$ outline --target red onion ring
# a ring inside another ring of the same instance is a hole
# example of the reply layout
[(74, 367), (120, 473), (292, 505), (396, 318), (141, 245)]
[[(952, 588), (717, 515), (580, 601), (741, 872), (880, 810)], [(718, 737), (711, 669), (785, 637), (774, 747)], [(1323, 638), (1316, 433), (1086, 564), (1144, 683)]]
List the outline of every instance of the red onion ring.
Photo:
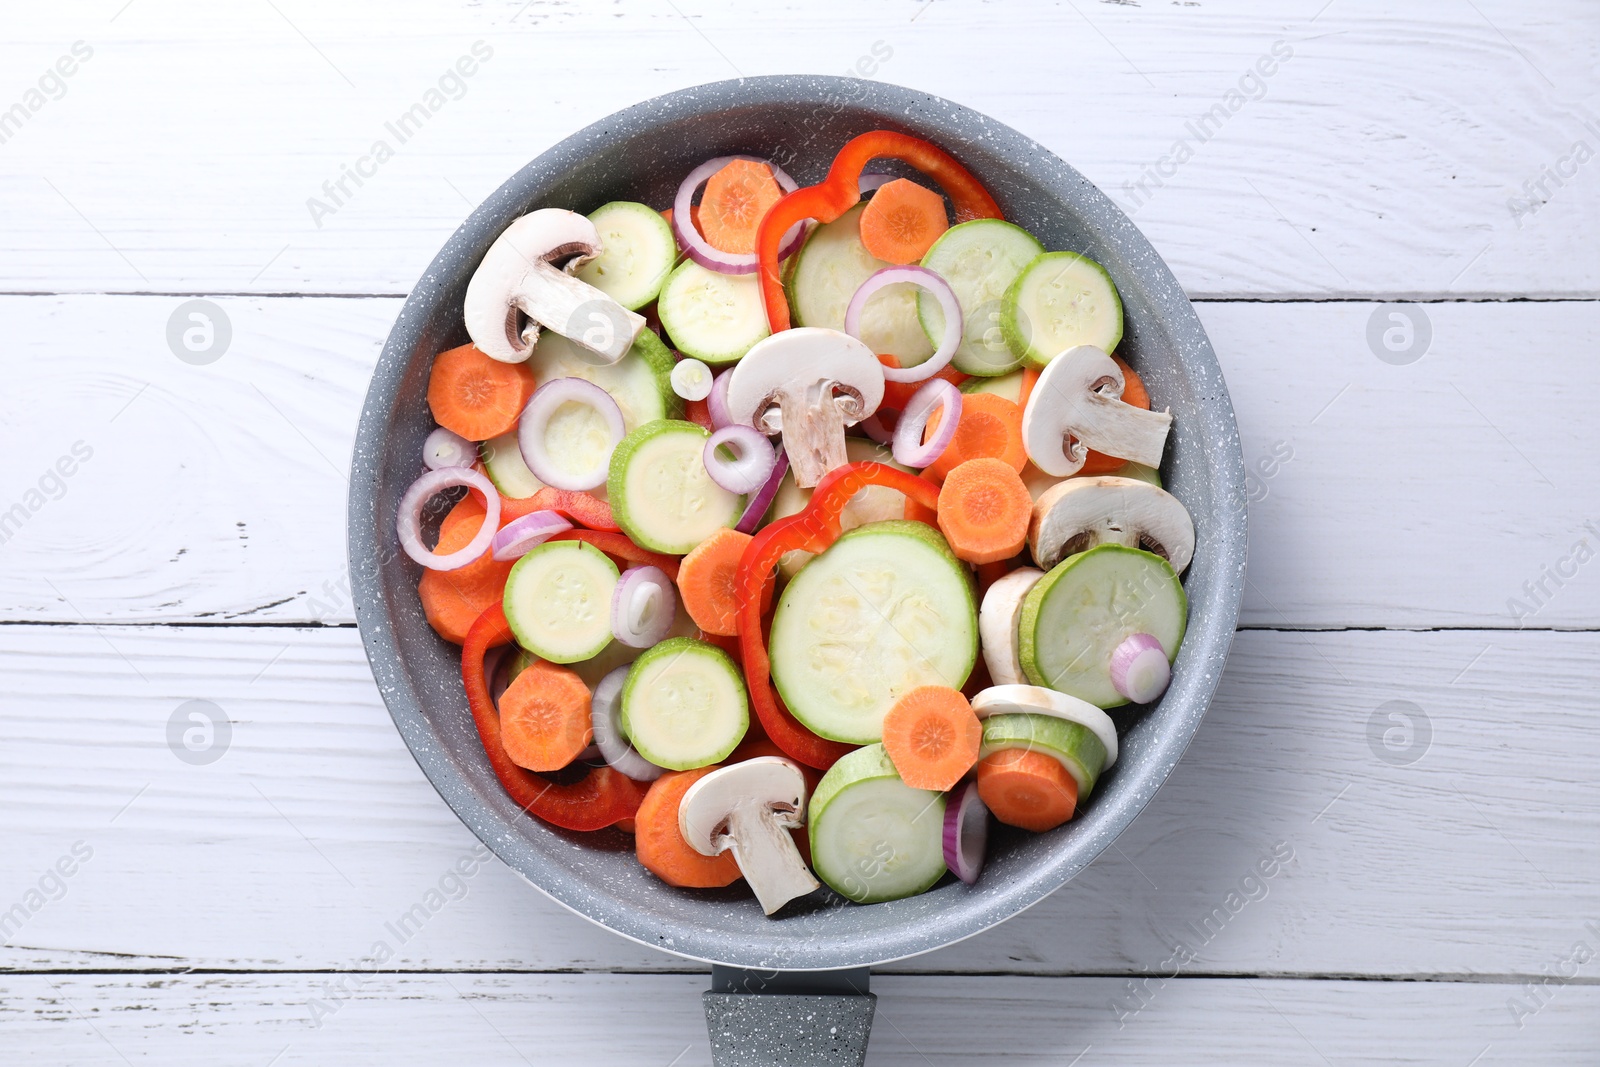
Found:
[(610, 450), (589, 470), (574, 472), (558, 470), (547, 451), (545, 439), (549, 420), (564, 403), (575, 402), (591, 407), (606, 421), (613, 450), (626, 434), (622, 413), (616, 402), (606, 390), (584, 379), (573, 377), (552, 379), (536, 390), (520, 416), (517, 431), (519, 449), (528, 468), (543, 483), (558, 489), (590, 490), (604, 483), (609, 470)]
[[(458, 569), (480, 558), (489, 548), (499, 523), (501, 509), (499, 493), (485, 475), (469, 467), (447, 467), (423, 473), (403, 494), (397, 509), (397, 533), (402, 549), (414, 560), (426, 568), (442, 571)], [(457, 551), (444, 555), (436, 554), (423, 544), (421, 532), (421, 513), (427, 501), (442, 490), (464, 486), (478, 491), (486, 501), (486, 511), (481, 528), (469, 543)]]
[(678, 606), (674, 584), (661, 569), (653, 566), (634, 566), (623, 572), (614, 590), (611, 606), (611, 624), (613, 635), (619, 642), (634, 648), (648, 648), (662, 640), (673, 624)]
[(539, 510), (515, 519), (496, 532), (492, 541), (492, 558), (500, 562), (515, 560), (556, 534), (573, 528), (573, 524), (556, 512), (549, 510)]
[(426, 469), (435, 470), (451, 467), (471, 467), (478, 459), (476, 446), (459, 435), (441, 426), (433, 430), (425, 440), (423, 447), (423, 462)]
[(738, 532), (750, 534), (758, 528), (770, 507), (789, 469), (789, 462), (786, 452), (780, 449), (776, 453), (776, 462), (766, 483), (749, 501), (743, 514), (734, 527)]
[(734, 423), (727, 405), (727, 395), (731, 379), (731, 371), (725, 371), (714, 379), (711, 391), (706, 398), (708, 413), (715, 429), (720, 429)]
[(989, 811), (980, 799), (976, 782), (970, 780), (961, 784), (947, 797), (943, 833), (943, 850), (948, 869), (964, 882), (970, 885), (976, 882), (984, 864), (988, 831)]
[[(947, 448), (955, 433), (962, 409), (962, 396), (957, 387), (944, 379), (934, 378), (922, 385), (912, 397), (897, 421), (892, 447), (895, 460), (906, 466), (921, 469), (931, 465)], [(924, 444), (922, 437), (927, 423), (935, 408), (941, 408), (939, 424), (934, 436)]]
[[(756, 254), (728, 253), (715, 248), (707, 242), (694, 225), (691, 213), (692, 200), (701, 185), (730, 162), (741, 159), (765, 164), (769, 167), (774, 178), (786, 194), (796, 191), (798, 184), (772, 161), (748, 155), (734, 155), (712, 159), (695, 168), (679, 187), (674, 201), (671, 225), (680, 245), (691, 259), (710, 270), (726, 274), (748, 274), (757, 271), (758, 259)], [(805, 229), (803, 220), (793, 225), (780, 243), (779, 260), (786, 258), (799, 248)]]
[(1117, 692), (1134, 703), (1145, 704), (1155, 701), (1167, 690), (1171, 677), (1170, 663), (1160, 640), (1147, 633), (1139, 633), (1127, 637), (1113, 652), (1109, 666), (1110, 679)]
[[(703, 458), (708, 473), (714, 482), (726, 491), (743, 495), (756, 491), (765, 485), (776, 463), (776, 452), (770, 440), (754, 428), (733, 423), (715, 431), (704, 445)], [(724, 445), (734, 452), (733, 460), (725, 459), (719, 451)]]
[(647, 761), (634, 750), (621, 729), (620, 722), (621, 695), (632, 664), (625, 664), (616, 668), (603, 677), (593, 691), (591, 703), (592, 731), (595, 744), (601, 758), (610, 766), (630, 779), (646, 782), (656, 780), (665, 770)]
[(869, 298), (888, 285), (906, 283), (917, 286), (935, 296), (943, 311), (945, 324), (943, 336), (935, 352), (926, 361), (909, 368), (883, 367), (884, 380), (905, 383), (921, 382), (933, 376), (950, 363), (963, 338), (963, 319), (959, 301), (947, 282), (935, 272), (916, 265), (884, 267), (870, 275), (855, 291), (847, 307), (843, 331), (860, 340), (860, 321)]

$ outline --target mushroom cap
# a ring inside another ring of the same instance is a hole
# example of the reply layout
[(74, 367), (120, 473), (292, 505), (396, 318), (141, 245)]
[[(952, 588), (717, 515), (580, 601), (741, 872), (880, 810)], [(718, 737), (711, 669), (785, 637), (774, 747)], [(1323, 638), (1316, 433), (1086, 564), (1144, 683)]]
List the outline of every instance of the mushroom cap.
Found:
[(1047, 688), (1024, 684), (1010, 684), (987, 687), (974, 696), (971, 702), (974, 713), (981, 719), (996, 715), (1025, 713), (1044, 715), (1076, 723), (1092, 731), (1106, 749), (1105, 770), (1115, 764), (1118, 756), (1118, 736), (1114, 722), (1104, 710), (1081, 699)]
[(1195, 545), (1193, 521), (1183, 504), (1167, 491), (1142, 480), (1116, 476), (1068, 478), (1045, 491), (1035, 503), (1027, 540), (1036, 563), (1047, 570), (1067, 555), (1107, 542), (1145, 549), (1165, 558), (1177, 573), (1182, 573), (1191, 561)]
[(798, 327), (771, 335), (752, 346), (732, 369), (726, 399), (732, 421), (755, 426), (757, 418), (783, 390), (803, 391), (807, 386), (829, 381), (860, 398), (860, 403), (839, 404), (845, 425), (853, 425), (874, 413), (882, 401), (884, 387), (883, 366), (867, 344), (841, 331), (816, 327)]
[(1094, 346), (1082, 345), (1066, 350), (1044, 367), (1032, 391), (1023, 415), (1023, 439), (1029, 457), (1044, 473), (1059, 477), (1074, 475), (1083, 467), (1089, 447), (1122, 459), (1158, 467), (1172, 417), (1168, 413), (1148, 411), (1121, 402), (1126, 380), (1113, 358)]
[(520, 362), (529, 358), (537, 332), (536, 326), (524, 339), (517, 293), (521, 281), (535, 266), (566, 258), (565, 270), (570, 274), (599, 254), (602, 244), (597, 228), (586, 216), (564, 209), (548, 208), (536, 210), (514, 220), (490, 246), (469, 282), (463, 304), (464, 323), (475, 345), (487, 355), (505, 362)]
[(789, 759), (773, 756), (761, 756), (719, 768), (696, 781), (685, 793), (679, 805), (679, 828), (686, 842), (703, 855), (715, 855), (727, 848), (727, 838), (719, 833), (736, 807), (754, 805), (771, 812), (778, 825), (791, 828), (802, 825), (807, 795), (807, 784), (801, 768)]

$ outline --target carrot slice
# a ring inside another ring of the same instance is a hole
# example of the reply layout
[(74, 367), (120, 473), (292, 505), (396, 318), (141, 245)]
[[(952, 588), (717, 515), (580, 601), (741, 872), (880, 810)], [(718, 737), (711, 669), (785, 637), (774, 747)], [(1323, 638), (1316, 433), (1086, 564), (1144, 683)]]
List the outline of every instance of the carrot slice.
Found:
[(1003, 460), (983, 457), (965, 461), (953, 469), (942, 484), (937, 504), (937, 525), (957, 557), (973, 564), (989, 564), (1005, 560), (1017, 554), (1025, 543), (1034, 502), (1019, 473)]
[(1019, 391), (1018, 406), (1025, 411), (1028, 401), (1040, 375), (1039, 370), (1031, 367), (1023, 367)]
[[(513, 562), (497, 562), (487, 550), (482, 557), (460, 568), (448, 571), (424, 570), (418, 589), (424, 612), (430, 624), (444, 639), (458, 645), (463, 644), (472, 625), (488, 606), (500, 601)], [(480, 529), (486, 510), (480, 496), (473, 492), (456, 504), (441, 523), (437, 552), (448, 553), (464, 547)]]
[(560, 770), (573, 762), (592, 741), (591, 692), (576, 673), (565, 667), (538, 660), (518, 674), (499, 701), (502, 744), (512, 761), (527, 770), (546, 772)]
[(978, 763), (976, 778), (981, 799), (1000, 822), (1037, 832), (1045, 832), (1068, 821), (1074, 816), (1078, 793), (1076, 781), (1057, 759), (1045, 753), (1020, 749), (1009, 749), (991, 753)]
[[(943, 479), (957, 466), (971, 459), (985, 457), (1001, 459), (1019, 474), (1027, 460), (1022, 434), (1022, 410), (1016, 403), (992, 393), (963, 394), (961, 415), (953, 438), (944, 451), (923, 473), (936, 479)], [(929, 439), (937, 429), (941, 411), (930, 419), (923, 440)]]
[(953, 787), (977, 761), (982, 739), (982, 727), (968, 700), (960, 691), (942, 686), (919, 686), (903, 694), (883, 718), (883, 746), (903, 781), (914, 788), (944, 791)]
[[(1112, 356), (1125, 376), (1125, 384), (1122, 401), (1145, 410), (1150, 410), (1150, 400), (1148, 392), (1142, 380), (1124, 360), (1116, 356)], [(1080, 475), (1096, 475), (1110, 473), (1125, 465), (1126, 460), (1089, 449), (1082, 469), (1078, 471)]]
[(679, 807), (685, 792), (698, 780), (718, 767), (712, 766), (681, 772), (667, 772), (652, 783), (635, 816), (635, 844), (637, 857), (647, 869), (670, 885), (689, 888), (711, 888), (727, 886), (742, 876), (731, 851), (710, 858), (700, 854), (683, 839), (679, 826)]
[(859, 225), (862, 244), (874, 257), (895, 264), (906, 264), (918, 261), (949, 227), (944, 200), (938, 193), (906, 179), (897, 179), (883, 185), (875, 192), (860, 216)]
[(756, 233), (762, 217), (784, 195), (766, 164), (746, 159), (735, 159), (714, 174), (707, 182), (699, 205), (698, 224), (704, 240), (720, 251), (747, 254), (755, 252)]
[(736, 579), (741, 558), (753, 537), (730, 528), (720, 528), (697, 545), (680, 561), (678, 579), (679, 594), (684, 607), (698, 627), (711, 634), (730, 636), (737, 635), (737, 592)]
[(471, 441), (484, 441), (513, 430), (536, 385), (533, 371), (528, 363), (509, 364), (490, 358), (471, 343), (437, 354), (430, 373), (428, 402), (436, 423)]

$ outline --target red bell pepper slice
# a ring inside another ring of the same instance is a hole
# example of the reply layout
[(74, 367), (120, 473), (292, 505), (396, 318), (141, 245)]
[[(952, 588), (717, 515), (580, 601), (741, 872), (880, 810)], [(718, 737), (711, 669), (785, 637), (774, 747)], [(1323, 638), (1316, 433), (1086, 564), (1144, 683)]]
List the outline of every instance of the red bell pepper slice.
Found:
[(595, 831), (633, 817), (644, 797), (644, 788), (608, 765), (592, 770), (577, 783), (560, 785), (516, 765), (505, 752), (501, 738), (499, 715), (491, 697), (484, 667), (485, 652), (490, 648), (511, 642), (512, 634), (501, 605), (497, 603), (485, 610), (470, 628), (462, 650), (462, 678), (472, 716), (492, 768), (510, 797), (528, 812), (553, 825), (570, 830)]
[(877, 462), (857, 462), (834, 469), (820, 480), (807, 507), (797, 514), (773, 522), (755, 535), (743, 554), (737, 576), (739, 642), (748, 691), (758, 719), (769, 738), (793, 759), (823, 771), (855, 746), (823, 739), (806, 728), (785, 708), (770, 682), (770, 662), (762, 624), (762, 605), (779, 559), (793, 549), (819, 553), (840, 537), (840, 513), (851, 498), (867, 485), (880, 485), (900, 491), (911, 501), (928, 508), (936, 507), (939, 488), (924, 478)]
[(577, 524), (590, 529), (619, 533), (620, 527), (616, 522), (609, 504), (586, 492), (558, 489), (546, 486), (527, 498), (502, 498), (502, 525), (508, 522), (540, 510), (554, 511)]
[(551, 536), (550, 541), (577, 540), (586, 542), (606, 554), (631, 564), (655, 566), (665, 572), (669, 579), (676, 583), (680, 560), (676, 557), (657, 553), (641, 548), (622, 533), (581, 529), (571, 529)]
[(783, 235), (796, 223), (810, 218), (822, 224), (834, 221), (860, 201), (859, 180), (865, 165), (873, 159), (888, 158), (906, 162), (937, 182), (955, 205), (957, 223), (983, 218), (1004, 218), (999, 206), (979, 181), (952, 156), (928, 141), (897, 132), (880, 130), (864, 133), (847, 142), (835, 158), (824, 181), (786, 195), (770, 208), (759, 225), (756, 244), (761, 289), (771, 331), (775, 333), (791, 328), (790, 311), (779, 271), (778, 252)]

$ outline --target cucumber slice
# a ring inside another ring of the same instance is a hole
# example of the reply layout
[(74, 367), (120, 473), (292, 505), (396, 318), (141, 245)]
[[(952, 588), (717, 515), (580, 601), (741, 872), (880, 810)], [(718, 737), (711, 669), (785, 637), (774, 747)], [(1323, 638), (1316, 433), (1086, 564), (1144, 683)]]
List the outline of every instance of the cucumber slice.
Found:
[(971, 575), (935, 529), (921, 522), (895, 520), (869, 524), (845, 534), (796, 574), (777, 601), (770, 636), (771, 672), (776, 688), (795, 717), (820, 736), (855, 745), (882, 740), (882, 718), (904, 692), (921, 685), (963, 686), (978, 655), (976, 607)]
[(634, 747), (647, 761), (672, 770), (687, 770), (717, 763), (727, 757), (742, 740), (749, 726), (748, 695), (740, 670), (728, 654), (715, 645), (690, 638), (673, 638), (660, 642), (639, 656), (631, 666), (621, 697), (621, 727)]
[[(795, 325), (844, 330), (846, 309), (855, 292), (873, 272), (893, 265), (870, 255), (859, 238), (859, 223), (864, 204), (850, 209), (836, 221), (814, 228), (798, 254), (787, 287)], [(897, 355), (903, 368), (920, 364), (933, 354), (934, 345), (922, 328), (917, 310), (919, 288), (904, 284), (887, 287), (868, 301), (862, 315), (861, 338), (875, 352)]]
[[(856, 493), (846, 504), (840, 514), (841, 531), (846, 532), (868, 523), (904, 518), (905, 495), (887, 486), (869, 485)], [(767, 517), (768, 522), (797, 513), (809, 503), (813, 490), (798, 488), (791, 471), (782, 480)], [(894, 460), (890, 448), (865, 438), (847, 437), (844, 445), (849, 463), (868, 461), (879, 462), (910, 473), (917, 473)], [(792, 578), (815, 554), (796, 549), (786, 553), (779, 561), (780, 576), (785, 580)]]
[[(559, 377), (577, 377), (591, 382), (606, 390), (617, 403), (623, 417), (625, 430), (630, 433), (650, 421), (681, 417), (684, 404), (671, 388), (670, 376), (674, 363), (671, 353), (652, 330), (646, 329), (640, 332), (629, 352), (614, 365), (597, 365), (569, 340), (551, 331), (542, 331), (530, 362), (538, 386)], [(599, 417), (590, 413), (587, 418), (600, 426)]]
[(503, 609), (518, 644), (533, 655), (561, 665), (587, 659), (599, 654), (611, 640), (610, 605), (619, 573), (615, 564), (599, 550), (582, 541), (550, 541), (537, 546), (518, 559), (508, 575), (503, 598)]
[(873, 744), (845, 754), (825, 774), (811, 796), (807, 818), (813, 868), (818, 876), (839, 894), (858, 903), (875, 903), (917, 895), (931, 888), (946, 871), (943, 849), (944, 795), (935, 791), (915, 789), (901, 781), (881, 744)]
[[(947, 230), (924, 255), (920, 265), (942, 276), (955, 292), (964, 315), (964, 338), (952, 361), (956, 369), (973, 376), (991, 377), (1005, 374), (1017, 368), (1021, 356), (1010, 348), (1001, 326), (1002, 301), (1010, 284), (1045, 249), (1031, 234), (1012, 224), (992, 218), (964, 222)], [(918, 298), (919, 317), (928, 338), (941, 337), (945, 319), (939, 303), (931, 294), (921, 293)]]
[(734, 275), (716, 273), (688, 259), (671, 272), (660, 293), (658, 313), (665, 331), (679, 351), (709, 364), (725, 364), (739, 360), (755, 343), (770, 333), (756, 274)]
[(508, 498), (527, 498), (545, 486), (527, 466), (521, 454), (517, 432), (514, 430), (479, 444), (479, 455), (484, 464), (486, 474), (500, 494)]
[(578, 270), (577, 277), (605, 293), (629, 310), (637, 310), (656, 298), (677, 257), (678, 248), (670, 227), (661, 214), (641, 203), (618, 201), (605, 204), (588, 215), (601, 236), (602, 252)]
[(1075, 252), (1053, 252), (1039, 255), (1019, 274), (1005, 293), (1000, 323), (1009, 346), (1030, 366), (1041, 368), (1061, 352), (1080, 345), (1089, 345), (1111, 353), (1123, 335), (1123, 307), (1111, 276), (1096, 262)]
[(1025, 598), (1019, 623), (1019, 658), (1029, 681), (1079, 698), (1103, 709), (1128, 703), (1111, 682), (1109, 667), (1112, 653), (1123, 640), (1137, 633), (1149, 633), (1160, 641), (1170, 660), (1175, 658), (1186, 627), (1187, 600), (1182, 586), (1168, 561), (1152, 553), (1115, 544), (1104, 544), (1062, 560), (1039, 581)]
[(995, 715), (984, 720), (980, 760), (997, 751), (1016, 749), (1040, 752), (1057, 759), (1077, 782), (1079, 805), (1089, 796), (1105, 764), (1106, 756), (1105, 746), (1095, 732), (1083, 724), (1047, 715), (1026, 713)]
[(683, 555), (720, 527), (735, 525), (742, 513), (746, 498), (723, 489), (710, 479), (702, 456), (709, 432), (689, 421), (658, 420), (639, 427), (620, 442), (613, 453), (606, 489), (617, 524), (638, 544), (655, 552)]
[(1016, 370), (996, 377), (975, 377), (963, 382), (960, 388), (961, 392), (968, 394), (977, 393), (991, 393), (1020, 404), (1022, 380), (1022, 371)]

